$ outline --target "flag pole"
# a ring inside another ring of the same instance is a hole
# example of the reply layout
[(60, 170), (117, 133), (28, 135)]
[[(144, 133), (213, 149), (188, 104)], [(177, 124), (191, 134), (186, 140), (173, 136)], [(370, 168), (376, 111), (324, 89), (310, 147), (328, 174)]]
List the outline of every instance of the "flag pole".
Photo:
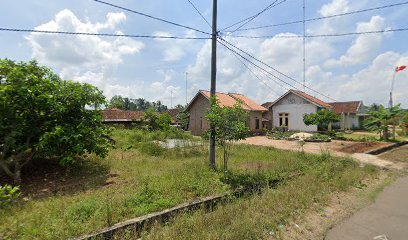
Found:
[(394, 84), (398, 67), (396, 67), (394, 71), (392, 80), (390, 93), (389, 106), (390, 108), (393, 107), (393, 94)]

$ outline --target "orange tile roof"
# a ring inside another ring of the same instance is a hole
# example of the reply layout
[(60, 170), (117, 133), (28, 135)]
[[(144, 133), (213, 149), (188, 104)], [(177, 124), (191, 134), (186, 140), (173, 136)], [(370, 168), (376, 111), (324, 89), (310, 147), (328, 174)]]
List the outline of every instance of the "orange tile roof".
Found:
[(126, 111), (114, 108), (112, 109), (107, 109), (102, 111), (103, 120), (105, 121), (114, 120), (139, 120), (143, 117), (144, 113), (140, 111)]
[(294, 90), (292, 89), (288, 91), (291, 92), (292, 92), (298, 95), (315, 104), (325, 108), (332, 109), (332, 106), (329, 104), (323, 101), (308, 94), (304, 92), (298, 90)]
[(328, 103), (333, 107), (333, 111), (338, 114), (345, 113), (357, 113), (359, 109), (360, 105), (362, 105), (361, 101), (351, 101), (347, 102), (338, 102)]
[(239, 94), (230, 93), (229, 95), (236, 99), (238, 99), (240, 100), (250, 108), (254, 111), (266, 111), (268, 110), (264, 107), (254, 102), (254, 101), (243, 95)]
[[(242, 105), (243, 109), (250, 111), (267, 111), (267, 109), (254, 102), (254, 101), (243, 95), (237, 94), (228, 94), (216, 92), (216, 96), (220, 106), (225, 106), (230, 107), (234, 106), (237, 102), (238, 99), (242, 101), (243, 103)], [(200, 93), (204, 95), (205, 97), (209, 99), (210, 97), (210, 92), (208, 91), (200, 90)]]

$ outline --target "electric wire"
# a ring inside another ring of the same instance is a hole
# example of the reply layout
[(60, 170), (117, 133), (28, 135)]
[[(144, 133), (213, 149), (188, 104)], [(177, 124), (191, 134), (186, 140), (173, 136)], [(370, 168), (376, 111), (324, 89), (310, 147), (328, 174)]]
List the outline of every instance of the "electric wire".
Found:
[[(362, 13), (371, 11), (384, 9), (394, 7), (406, 5), (408, 4), (408, 1), (404, 1), (406, 2), (403, 2), (392, 4), (377, 7), (358, 10), (344, 13), (326, 16), (307, 19), (306, 18), (305, 22), (308, 22), (320, 20), (332, 18), (345, 16), (349, 15)], [(303, 22), (303, 20), (296, 20), (298, 21), (293, 21), (280, 23), (261, 26), (247, 28), (236, 30), (237, 31), (244, 31), (260, 29), (281, 26), (304, 23)]]
[(212, 27), (212, 26), (209, 22), (199, 10), (194, 4), (194, 3), (189, 0), (187, 0), (190, 4), (201, 17), (207, 24), (211, 29)]
[[(297, 80), (282, 72), (268, 64), (262, 61), (245, 51), (231, 43), (220, 37), (219, 38), (222, 42), (227, 44), (232, 47), (238, 50), (246, 55), (251, 58), (265, 66), (266, 66), (271, 69), (283, 76), (293, 81), (302, 86), (303, 84)], [(317, 94), (318, 94), (326, 98), (331, 100), (336, 101), (336, 100), (320, 92), (305, 85), (305, 88), (310, 90)], [(273, 76), (281, 81), (282, 81), (288, 85), (297, 89), (301, 91), (301, 90), (286, 82), (279, 78), (274, 75), (271, 76)]]
[(74, 35), (96, 36), (111, 37), (118, 37), (137, 38), (141, 38), (162, 39), (176, 39), (195, 40), (212, 39), (209, 37), (184, 37), (172, 36), (150, 35), (141, 35), (123, 34), (101, 33), (79, 32), (58, 31), (42, 30), (28, 29), (6, 28), (0, 28), (0, 31), (13, 32), (21, 32), (36, 33), (53, 34)]
[(308, 35), (304, 35), (306, 36), (300, 35), (276, 35), (258, 36), (238, 35), (228, 35), (229, 37), (238, 38), (260, 39), (277, 38), (304, 38), (302, 37), (309, 38), (314, 38), (335, 37), (339, 37), (356, 35), (373, 34), (377, 34), (393, 32), (399, 32), (408, 31), (408, 28), (397, 28), (395, 29), (388, 29), (369, 31), (354, 32), (342, 33), (324, 34)]
[(124, 7), (107, 2), (99, 0), (93, 0), (96, 2), (109, 6), (126, 11), (140, 15), (146, 17), (163, 22), (176, 26), (184, 28), (205, 34), (210, 35), (212, 34), (201, 30), (184, 25), (180, 24), (164, 19), (147, 14), (134, 10)]
[[(279, 93), (269, 85), (268, 85), (266, 81), (262, 80), (249, 66), (245, 63), (244, 62), (233, 50), (227, 47), (223, 44), (222, 45), (228, 50), (229, 50), (232, 55), (237, 58), (246, 69), (262, 83), (270, 89), (271, 89), (271, 91), (278, 95), (280, 95), (280, 93)], [(288, 90), (290, 90), (282, 84), (277, 81), (269, 76), (267, 75), (268, 79), (269, 78), (282, 87), (283, 89)]]
[[(254, 15), (248, 17), (237, 22), (222, 29), (222, 31), (228, 30), (229, 29), (233, 27), (246, 21), (251, 21), (255, 18), (262, 14), (264, 12), (285, 2), (288, 0), (281, 0), (280, 2), (276, 3), (277, 1), (271, 4), (260, 12)], [(236, 29), (233, 32), (237, 31), (238, 28), (239, 31), (239, 28), (244, 27), (242, 26), (241, 26)], [(244, 26), (247, 24), (248, 23), (244, 23)], [(271, 5), (275, 3), (277, 4), (273, 5)]]

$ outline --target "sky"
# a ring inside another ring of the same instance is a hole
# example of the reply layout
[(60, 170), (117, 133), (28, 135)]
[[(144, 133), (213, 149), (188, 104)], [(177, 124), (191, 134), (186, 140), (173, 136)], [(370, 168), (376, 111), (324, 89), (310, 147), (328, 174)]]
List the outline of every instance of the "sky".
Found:
[[(207, 39), (182, 40), (178, 39), (145, 39), (117, 37), (51, 35), (36, 33), (20, 33), (0, 31), (0, 57), (20, 61), (36, 60), (42, 65), (50, 67), (64, 79), (90, 83), (100, 88), (108, 99), (115, 95), (133, 98), (144, 98), (151, 101), (160, 100), (169, 107), (185, 103), (191, 100), (199, 89), (210, 90), (210, 68), (211, 42)], [(408, 64), (408, 31), (335, 37), (306, 38), (306, 78), (307, 92), (327, 102), (361, 100), (367, 105), (374, 103), (387, 104), (395, 66)], [(293, 79), (267, 69), (282, 80), (276, 79), (253, 67), (246, 68), (238, 58), (222, 45), (218, 45), (217, 91), (242, 93), (260, 103), (275, 100), (290, 88), (303, 89), (302, 85), (291, 80), (303, 81), (303, 39), (286, 37), (303, 35), (303, 24), (297, 24), (268, 28), (231, 32), (234, 28), (223, 30), (228, 26), (257, 13), (274, 1), (270, 0), (239, 1), (235, 0), (220, 0), (218, 6), (218, 28), (223, 38)], [(90, 0), (58, 1), (14, 0), (0, 2), (0, 27), (60, 31), (189, 37), (208, 37), (200, 32), (167, 24)], [(306, 22), (306, 35), (315, 35), (370, 31), (408, 27), (408, 3), (401, 6), (346, 16)], [(212, 31), (187, 0), (118, 1), (111, 0), (112, 3), (207, 32)], [(358, 1), (344, 0), (306, 0), (306, 19), (326, 16), (402, 2), (393, 0), (362, 0)], [(288, 0), (265, 12), (243, 27), (247, 28), (303, 20), (303, 5), (301, 0)], [(401, 103), (403, 107), (408, 108), (408, 69), (395, 75), (394, 103)], [(211, 23), (212, 0), (191, 0), (207, 20)], [(248, 36), (268, 36), (268, 38), (239, 38), (235, 35)]]

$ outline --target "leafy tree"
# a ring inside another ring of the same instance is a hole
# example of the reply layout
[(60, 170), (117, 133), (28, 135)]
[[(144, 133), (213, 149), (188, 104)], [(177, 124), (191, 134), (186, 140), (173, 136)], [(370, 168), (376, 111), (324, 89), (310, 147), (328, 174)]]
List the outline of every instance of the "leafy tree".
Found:
[(331, 130), (331, 123), (340, 121), (340, 117), (337, 114), (330, 110), (324, 109), (322, 109), (315, 113), (306, 114), (302, 117), (304, 122), (307, 126), (312, 125), (318, 125), (329, 130)]
[(189, 113), (186, 111), (180, 111), (178, 115), (177, 114), (177, 119), (180, 124), (182, 127), (182, 129), (186, 130), (188, 129), (189, 119)]
[(159, 114), (161, 113), (156, 112), (154, 108), (149, 108), (144, 114), (144, 119), (151, 130), (166, 130), (170, 128), (171, 120), (172, 120), (170, 115), (166, 113)]
[(377, 110), (373, 110), (369, 112), (368, 111), (369, 117), (364, 123), (367, 128), (371, 130), (376, 131), (380, 134), (380, 138), (382, 138), (386, 141), (388, 140), (389, 136), (389, 125), (395, 125), (397, 121), (398, 118), (402, 116), (404, 112), (401, 108), (399, 104), (390, 108), (385, 108), (384, 106), (380, 106)]
[(211, 106), (206, 113), (206, 119), (208, 120), (209, 124), (215, 127), (215, 134), (217, 143), (223, 148), (224, 171), (225, 177), (228, 172), (228, 161), (229, 159), (231, 146), (233, 142), (245, 139), (249, 131), (248, 127), (246, 125), (246, 121), (248, 118), (248, 114), (242, 107), (241, 103), (237, 103), (231, 107), (224, 106), (222, 108), (216, 98), (211, 98)]
[(186, 107), (180, 104), (178, 104), (173, 108), (181, 110), (185, 110)]
[(123, 109), (123, 111), (125, 107), (125, 103), (123, 97), (119, 95), (114, 95), (116, 96), (113, 96), (109, 102), (108, 106), (110, 107), (108, 108), (112, 108)]
[(24, 166), (37, 157), (58, 157), (61, 164), (68, 164), (72, 162), (75, 156), (87, 153), (94, 153), (102, 157), (106, 156), (108, 149), (108, 141), (100, 135), (108, 135), (108, 129), (101, 123), (101, 110), (94, 110), (93, 106), (106, 103), (101, 91), (89, 84), (82, 84), (75, 82), (62, 80), (48, 68), (38, 65), (36, 61), (24, 62), (16, 62), (6, 59), (0, 61), (0, 78), (2, 82), (0, 90), (0, 168), (8, 175), (13, 178), (16, 184), (21, 183), (21, 170)]

